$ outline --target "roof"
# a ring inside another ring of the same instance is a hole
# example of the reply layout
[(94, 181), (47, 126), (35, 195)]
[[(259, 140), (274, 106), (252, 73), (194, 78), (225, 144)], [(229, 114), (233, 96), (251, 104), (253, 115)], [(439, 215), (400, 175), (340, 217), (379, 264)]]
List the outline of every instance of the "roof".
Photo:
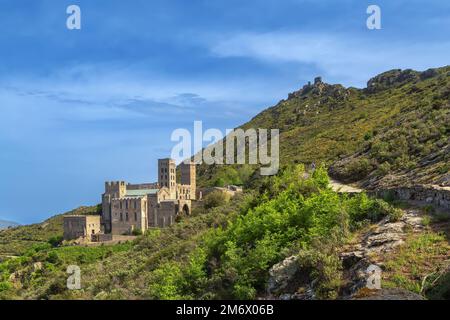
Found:
[(127, 190), (125, 197), (139, 197), (144, 196), (148, 194), (155, 194), (160, 190), (158, 189), (138, 189), (136, 190)]

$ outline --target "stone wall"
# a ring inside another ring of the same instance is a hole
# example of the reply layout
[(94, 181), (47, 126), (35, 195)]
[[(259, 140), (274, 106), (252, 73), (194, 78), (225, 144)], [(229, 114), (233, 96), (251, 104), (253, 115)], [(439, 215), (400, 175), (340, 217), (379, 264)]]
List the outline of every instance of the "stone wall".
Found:
[(80, 238), (86, 239), (87, 241), (91, 241), (91, 235), (99, 234), (101, 231), (100, 216), (98, 215), (87, 216), (79, 215), (73, 215), (71, 216), (64, 216), (63, 220), (64, 230), (64, 236), (63, 234), (65, 240), (72, 240)]
[(232, 197), (234, 197), (237, 193), (241, 193), (243, 192), (243, 188), (239, 186), (229, 185), (225, 187), (209, 187), (198, 189), (199, 195), (199, 199), (203, 198), (209, 194), (215, 191), (219, 191), (225, 193), (226, 193)]
[(147, 198), (145, 195), (144, 197), (130, 198), (113, 199), (111, 203), (111, 213), (112, 229), (112, 233), (116, 235), (126, 234), (130, 234), (134, 230), (140, 230), (143, 232), (147, 230), (148, 223), (147, 222)]
[(177, 209), (178, 201), (174, 200), (170, 200), (168, 201), (164, 201), (160, 202), (159, 207), (157, 211), (157, 226), (162, 228), (167, 227), (171, 225), (175, 222), (176, 214), (177, 216)]
[(418, 186), (406, 187), (401, 187), (386, 189), (380, 189), (370, 193), (378, 197), (387, 198), (392, 198), (396, 200), (415, 201), (425, 204), (432, 205), (450, 211), (450, 188), (431, 185), (416, 185)]

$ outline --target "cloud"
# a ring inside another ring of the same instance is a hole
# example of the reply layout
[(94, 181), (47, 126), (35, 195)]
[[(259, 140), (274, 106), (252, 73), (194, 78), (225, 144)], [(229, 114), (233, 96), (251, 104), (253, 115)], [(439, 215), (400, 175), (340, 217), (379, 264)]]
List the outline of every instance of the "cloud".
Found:
[(394, 68), (404, 68), (425, 69), (431, 67), (442, 66), (448, 63), (448, 53), (450, 49), (450, 42), (410, 42), (385, 39), (378, 37), (367, 37), (349, 36), (338, 34), (322, 33), (272, 32), (270, 33), (242, 33), (223, 38), (211, 44), (210, 50), (213, 55), (223, 58), (250, 58), (273, 64), (292, 63), (300, 65), (307, 64), (317, 67), (324, 75), (348, 85), (363, 86), (370, 76)]

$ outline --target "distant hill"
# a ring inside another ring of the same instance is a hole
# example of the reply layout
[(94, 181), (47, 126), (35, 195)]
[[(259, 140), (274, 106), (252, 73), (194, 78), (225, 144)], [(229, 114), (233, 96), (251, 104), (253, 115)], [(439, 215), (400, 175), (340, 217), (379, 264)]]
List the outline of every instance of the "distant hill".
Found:
[[(317, 78), (275, 105), (263, 111), (241, 127), (245, 129), (254, 128), (280, 128), (280, 156), (281, 165), (300, 163), (306, 164), (323, 162), (331, 167), (330, 174), (339, 180), (347, 182), (356, 182), (367, 188), (375, 188), (381, 185), (394, 185), (414, 183), (429, 183), (450, 186), (450, 66), (420, 72), (412, 70), (391, 70), (374, 77), (368, 81), (367, 87), (363, 89), (347, 88), (339, 84), (328, 84)], [(258, 175), (255, 166), (243, 165), (228, 166), (219, 165), (213, 166), (203, 165), (198, 168), (198, 185), (203, 186), (230, 184), (247, 184), (255, 180)]]
[(16, 228), (7, 229), (0, 232), (0, 256), (5, 255), (19, 255), (23, 253), (34, 245), (48, 242), (51, 238), (61, 236), (63, 235), (63, 215), (81, 215), (98, 214), (99, 206), (92, 206), (90, 207), (80, 207), (69, 212), (53, 216), (41, 223), (19, 226)]
[(6, 229), (10, 227), (14, 227), (20, 225), (17, 223), (13, 222), (4, 220), (0, 220), (0, 230)]

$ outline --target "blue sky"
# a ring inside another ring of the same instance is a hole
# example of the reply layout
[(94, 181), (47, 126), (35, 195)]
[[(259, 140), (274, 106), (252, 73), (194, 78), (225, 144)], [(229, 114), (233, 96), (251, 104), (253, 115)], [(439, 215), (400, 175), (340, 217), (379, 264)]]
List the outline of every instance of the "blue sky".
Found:
[[(194, 120), (202, 120), (206, 128), (233, 128), (275, 103), (319, 74), (327, 82), (362, 87), (371, 76), (393, 68), (412, 68), (420, 70), (449, 64), (450, 1), (424, 0), (365, 1), (361, 0), (266, 0), (190, 0), (129, 0), (0, 0), (0, 218), (26, 223), (38, 222), (50, 216), (76, 207), (99, 203), (104, 181), (122, 179), (133, 182), (154, 181), (157, 158), (168, 156), (174, 143), (170, 141), (170, 133), (177, 128), (192, 128)], [(66, 7), (72, 4), (80, 5), (82, 15), (82, 30), (69, 31), (66, 27)], [(378, 4), (382, 10), (382, 30), (367, 30), (366, 24), (368, 4)]]

